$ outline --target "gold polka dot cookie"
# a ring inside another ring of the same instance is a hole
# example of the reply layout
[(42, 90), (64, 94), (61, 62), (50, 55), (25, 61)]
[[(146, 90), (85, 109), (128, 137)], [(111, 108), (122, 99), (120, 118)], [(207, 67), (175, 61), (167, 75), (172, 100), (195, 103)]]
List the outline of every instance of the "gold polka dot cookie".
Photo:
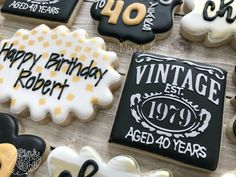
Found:
[(29, 108), (31, 118), (35, 121), (43, 121), (47, 115), (50, 115), (53, 121), (58, 124), (65, 124), (68, 120), (70, 112), (83, 121), (91, 119), (95, 112), (95, 107), (107, 107), (112, 103), (113, 97), (111, 89), (118, 85), (121, 77), (115, 69), (118, 62), (117, 55), (113, 52), (107, 52), (104, 40), (98, 37), (92, 38), (88, 38), (88, 34), (85, 30), (79, 29), (72, 32), (65, 26), (60, 26), (54, 29), (51, 29), (45, 25), (41, 25), (30, 31), (22, 29), (18, 30), (11, 39), (2, 40), (0, 44), (0, 87), (1, 91), (0, 96), (0, 102), (6, 102), (10, 97), (11, 101), (10, 109), (12, 113), (18, 114)]
[(17, 158), (17, 151), (15, 147), (13, 145), (9, 144), (0, 144), (0, 175), (2, 177), (10, 177), (13, 172), (13, 170), (15, 166)]

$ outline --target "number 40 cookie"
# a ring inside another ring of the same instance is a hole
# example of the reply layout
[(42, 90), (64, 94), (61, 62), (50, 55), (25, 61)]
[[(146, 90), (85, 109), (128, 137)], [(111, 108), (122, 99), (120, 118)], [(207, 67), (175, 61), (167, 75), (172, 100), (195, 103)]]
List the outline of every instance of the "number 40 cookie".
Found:
[(157, 55), (145, 53), (134, 53), (132, 60), (113, 127), (110, 138), (110, 142), (119, 144), (147, 151), (159, 155), (190, 165), (207, 170), (216, 170), (219, 157), (221, 137), (224, 100), (225, 96), (226, 75), (226, 71), (214, 66)]

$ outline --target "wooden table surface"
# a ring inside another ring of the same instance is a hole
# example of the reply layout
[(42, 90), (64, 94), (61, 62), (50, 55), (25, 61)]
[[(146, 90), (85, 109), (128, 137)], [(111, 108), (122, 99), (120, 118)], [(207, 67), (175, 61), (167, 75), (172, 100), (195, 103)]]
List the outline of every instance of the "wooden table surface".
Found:
[[(51, 122), (45, 125), (33, 122), (29, 119), (20, 119), (19, 121), (26, 132), (36, 134), (46, 139), (50, 146), (55, 147), (63, 145), (66, 145), (77, 150), (86, 145), (89, 145), (93, 147), (98, 151), (105, 161), (117, 155), (124, 154), (133, 156), (139, 164), (142, 172), (163, 168), (171, 170), (175, 177), (219, 177), (226, 172), (236, 168), (236, 144), (232, 143), (226, 135), (226, 129), (227, 123), (235, 116), (235, 109), (230, 103), (230, 98), (236, 95), (236, 87), (232, 80), (232, 74), (236, 60), (236, 52), (228, 45), (217, 48), (206, 48), (200, 43), (193, 43), (186, 40), (179, 34), (180, 25), (180, 21), (183, 16), (183, 12), (179, 12), (175, 15), (174, 26), (171, 34), (167, 39), (155, 43), (147, 52), (172, 56), (179, 58), (211, 64), (222, 68), (228, 71), (225, 103), (224, 112), (223, 137), (219, 165), (217, 170), (211, 173), (195, 170), (149, 156), (134, 152), (132, 150), (116, 147), (108, 143), (108, 141), (115, 115), (118, 105), (122, 87), (114, 92), (115, 97), (113, 106), (109, 109), (105, 110), (100, 110), (97, 115), (94, 121), (87, 123), (83, 123), (78, 120), (74, 120), (69, 126), (61, 127)], [(79, 13), (71, 30), (74, 30), (80, 28), (86, 29), (91, 36), (98, 36), (95, 25), (89, 13), (92, 1), (85, 1), (82, 5)], [(123, 84), (128, 69), (131, 56), (133, 52), (138, 50), (134, 48), (123, 48), (118, 44), (107, 42), (108, 49), (117, 53), (120, 60), (119, 72), (122, 76), (122, 82)], [(6, 20), (0, 15), (0, 32), (3, 34), (4, 38), (10, 38), (19, 28), (29, 29), (33, 29), (36, 25), (21, 22)], [(45, 161), (39, 168), (33, 176), (36, 177), (48, 177), (47, 165)], [(9, 108), (1, 104), (0, 111), (9, 113)]]

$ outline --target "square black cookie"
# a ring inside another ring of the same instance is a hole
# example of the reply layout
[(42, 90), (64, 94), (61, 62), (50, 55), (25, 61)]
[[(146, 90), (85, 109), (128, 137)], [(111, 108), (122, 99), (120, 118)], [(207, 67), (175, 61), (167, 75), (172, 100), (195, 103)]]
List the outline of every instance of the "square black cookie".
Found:
[(30, 22), (35, 22), (49, 24), (47, 25), (54, 26), (64, 24), (68, 26), (71, 26), (78, 12), (80, 6), (82, 2), (82, 0), (6, 0), (1, 11), (4, 17), (9, 18), (13, 18), (17, 20), (19, 19), (22, 20), (30, 20)]
[(224, 102), (227, 72), (219, 68), (212, 66), (194, 62), (158, 55), (142, 53), (134, 53), (132, 59), (115, 120), (109, 142), (123, 145), (135, 148), (149, 152), (202, 169), (213, 171), (217, 168), (220, 150)]

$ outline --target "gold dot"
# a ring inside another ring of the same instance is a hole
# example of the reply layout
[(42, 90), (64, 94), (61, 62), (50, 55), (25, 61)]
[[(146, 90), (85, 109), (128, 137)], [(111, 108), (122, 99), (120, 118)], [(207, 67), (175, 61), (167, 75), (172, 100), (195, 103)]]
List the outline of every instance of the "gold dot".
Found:
[(50, 45), (49, 42), (44, 42), (43, 45), (44, 48), (46, 48)]
[(54, 34), (50, 37), (54, 40), (57, 39), (57, 35), (55, 34)]
[(71, 47), (72, 46), (72, 42), (67, 42), (66, 45), (66, 47)]
[(94, 86), (91, 84), (87, 84), (86, 89), (88, 92), (93, 92), (93, 90)]
[(45, 98), (41, 98), (40, 100), (39, 98), (38, 104), (41, 105), (45, 105), (46, 101), (46, 99)]
[(96, 67), (97, 64), (98, 63), (94, 61), (92, 65), (92, 67)]
[(14, 41), (13, 43), (15, 46), (19, 44), (19, 41), (15, 40), (17, 41)]
[(62, 45), (62, 41), (61, 40), (57, 40), (56, 43), (57, 47), (58, 46)]
[(24, 45), (20, 45), (19, 50), (25, 50), (25, 46)]
[(72, 79), (73, 82), (79, 82), (80, 81), (80, 77), (77, 76), (73, 76)]
[(97, 42), (96, 38), (93, 38), (91, 39), (92, 43), (97, 43)]
[(109, 59), (109, 57), (110, 56), (106, 55), (102, 58), (104, 61), (108, 61)]
[(84, 55), (82, 55), (78, 58), (82, 61), (85, 61), (86, 60), (86, 56)]
[(77, 52), (80, 51), (81, 51), (81, 46), (77, 46), (75, 49)]
[(37, 66), (35, 71), (38, 73), (41, 73), (43, 69), (43, 67), (39, 66)]
[(15, 34), (15, 36), (21, 36), (21, 32), (19, 31), (18, 30)]
[(0, 78), (0, 83), (1, 85), (4, 81), (4, 79), (2, 78)]
[(62, 72), (66, 73), (68, 69), (68, 66), (63, 66), (62, 68)]
[(20, 88), (20, 84), (18, 84), (12, 89), (18, 90)]
[(57, 72), (55, 71), (51, 71), (50, 74), (51, 77), (56, 77), (57, 76)]
[(36, 30), (32, 30), (31, 33), (33, 35), (37, 34), (37, 31)]
[(45, 35), (50, 31), (46, 30), (43, 30), (42, 34), (43, 33)]
[(73, 100), (75, 96), (72, 94), (68, 94), (67, 99), (69, 101), (73, 101)]
[(75, 38), (79, 37), (78, 36), (78, 35), (75, 31), (72, 36)]
[(61, 108), (59, 107), (55, 107), (54, 110), (54, 114), (56, 115), (61, 114)]
[(49, 55), (46, 51), (45, 53), (42, 54), (43, 59), (48, 59)]
[(97, 97), (92, 97), (91, 102), (93, 104), (98, 104), (98, 102), (99, 102)]
[(32, 46), (33, 44), (34, 46), (34, 41), (32, 40), (31, 40), (27, 43)]
[(41, 36), (39, 37), (38, 38), (39, 43), (40, 42), (44, 40), (44, 38), (45, 37)]
[(4, 65), (0, 64), (0, 72), (4, 67)]
[(78, 42), (80, 43), (84, 43), (85, 39), (79, 39)]
[(72, 58), (76, 58), (77, 57), (77, 53), (73, 53), (69, 56)]
[(27, 40), (29, 36), (27, 35), (23, 35), (22, 39), (25, 40)]
[(90, 47), (86, 47), (84, 50), (84, 51), (89, 53), (92, 49)]
[(99, 52), (94, 52), (93, 55), (94, 58), (98, 58), (99, 56)]
[(66, 55), (66, 50), (62, 50), (58, 53), (65, 55)]
[(12, 106), (16, 105), (16, 100), (15, 99), (11, 99), (11, 105), (14, 105)]

